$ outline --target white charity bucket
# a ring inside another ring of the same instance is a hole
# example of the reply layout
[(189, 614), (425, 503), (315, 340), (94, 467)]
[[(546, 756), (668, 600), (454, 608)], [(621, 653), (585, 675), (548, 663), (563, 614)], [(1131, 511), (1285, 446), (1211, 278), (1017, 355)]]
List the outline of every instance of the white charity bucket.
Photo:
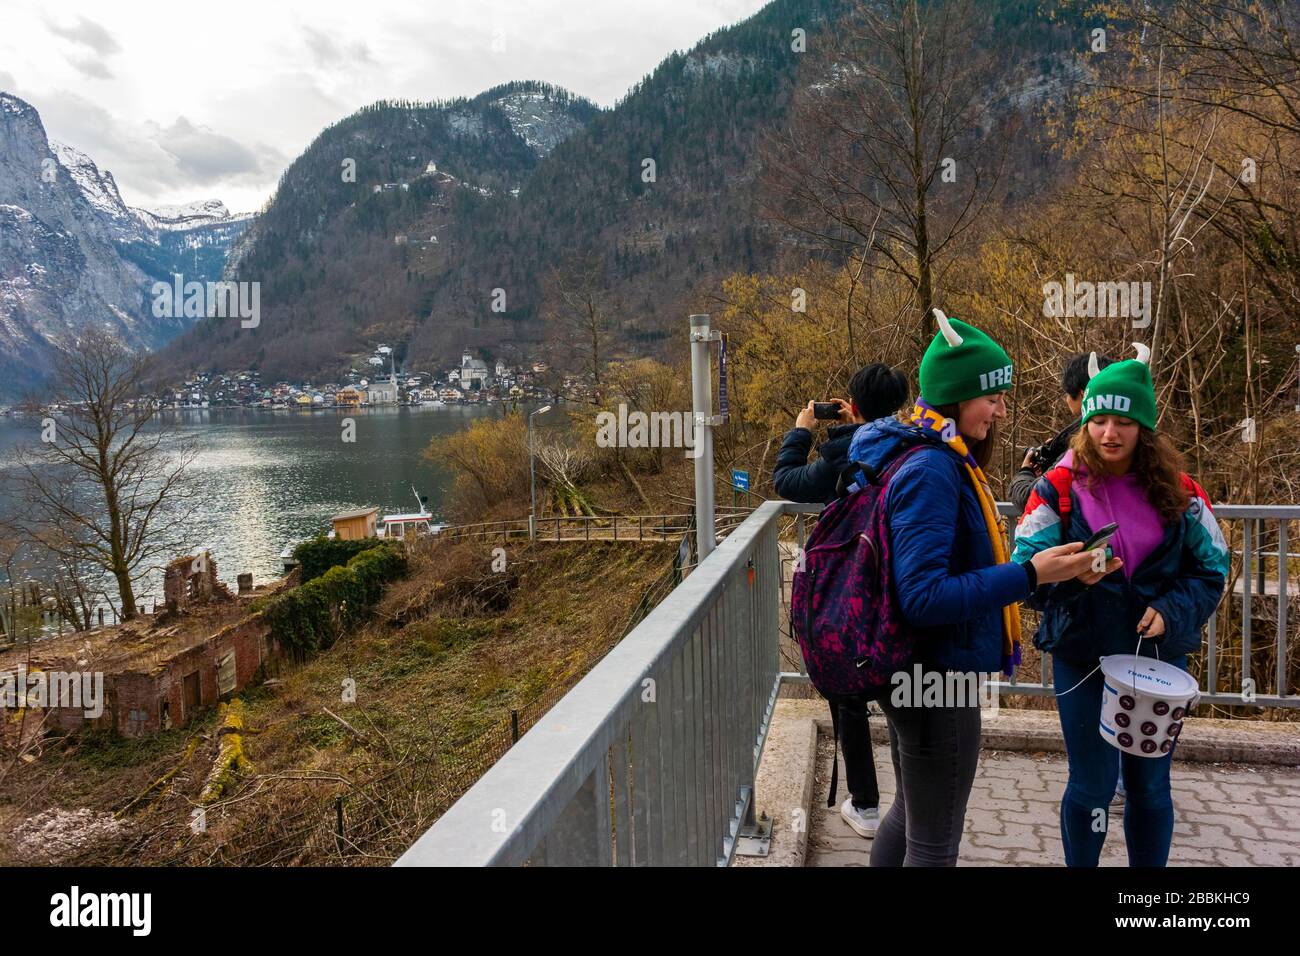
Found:
[(1183, 727), (1183, 719), (1199, 699), (1199, 687), (1190, 674), (1174, 665), (1151, 658), (1125, 654), (1101, 657), (1103, 692), (1099, 728), (1102, 737), (1120, 750), (1138, 756), (1158, 758), (1172, 752)]

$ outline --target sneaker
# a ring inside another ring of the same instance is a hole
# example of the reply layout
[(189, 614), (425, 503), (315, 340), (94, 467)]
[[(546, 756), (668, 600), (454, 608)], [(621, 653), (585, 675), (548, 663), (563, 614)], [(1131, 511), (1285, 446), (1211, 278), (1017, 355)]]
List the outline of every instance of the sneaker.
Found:
[(1122, 781), (1117, 784), (1116, 791), (1111, 802), (1112, 805), (1121, 805), (1125, 803), (1126, 797), (1126, 793)]
[(851, 828), (861, 836), (865, 838), (873, 838), (878, 827), (880, 819), (878, 808), (868, 808), (860, 809), (853, 806), (852, 799), (850, 798), (845, 800), (841, 807), (841, 815)]

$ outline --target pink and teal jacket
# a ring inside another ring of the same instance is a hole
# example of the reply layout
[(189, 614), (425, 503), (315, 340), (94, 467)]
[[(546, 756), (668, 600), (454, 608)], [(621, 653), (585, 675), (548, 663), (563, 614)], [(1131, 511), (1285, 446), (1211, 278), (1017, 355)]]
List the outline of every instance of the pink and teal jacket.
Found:
[(1072, 452), (1036, 483), (1017, 526), (1012, 561), (1026, 563), (1040, 550), (1073, 541), (1086, 541), (1093, 531), (1113, 521), (1120, 525), (1110, 548), (1125, 564), (1090, 587), (1073, 580), (1039, 587), (1027, 602), (1042, 612), (1035, 646), (1068, 662), (1092, 667), (1101, 655), (1133, 653), (1138, 645), (1137, 624), (1148, 607), (1154, 607), (1164, 617), (1166, 632), (1161, 638), (1141, 641), (1139, 653), (1171, 660), (1200, 649), (1202, 628), (1214, 612), (1223, 594), (1229, 566), (1228, 549), (1203, 489), (1187, 475), (1181, 476), (1190, 501), (1180, 520), (1165, 527), (1132, 476), (1106, 476), (1094, 490), (1074, 472)]

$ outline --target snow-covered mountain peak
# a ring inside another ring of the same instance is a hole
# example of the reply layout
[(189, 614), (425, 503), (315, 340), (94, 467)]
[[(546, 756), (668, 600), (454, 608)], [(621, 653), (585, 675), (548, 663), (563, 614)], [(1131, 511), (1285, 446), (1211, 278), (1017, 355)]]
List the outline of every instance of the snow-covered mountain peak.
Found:
[(232, 214), (221, 200), (211, 199), (179, 205), (162, 205), (147, 207), (132, 207), (131, 212), (147, 227), (156, 230), (178, 230), (219, 223), (241, 221), (251, 217), (251, 213)]
[(90, 204), (97, 211), (115, 220), (129, 220), (131, 216), (121, 196), (112, 174), (108, 170), (101, 171), (97, 165), (89, 156), (73, 147), (51, 140), (49, 146), (60, 165), (64, 168)]

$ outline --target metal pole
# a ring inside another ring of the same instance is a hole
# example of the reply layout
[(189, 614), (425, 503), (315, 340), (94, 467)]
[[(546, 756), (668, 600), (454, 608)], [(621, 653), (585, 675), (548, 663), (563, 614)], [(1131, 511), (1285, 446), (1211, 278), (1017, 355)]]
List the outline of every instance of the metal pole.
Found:
[(536, 532), (535, 472), (533, 434), (533, 413), (529, 413), (528, 422), (528, 437), (530, 468), (530, 504), (529, 527), (529, 541), (535, 540)]
[(709, 314), (693, 314), (690, 318), (692, 397), (694, 428), (696, 528), (698, 560), (702, 562), (714, 550), (716, 541), (714, 493), (710, 341), (717, 335), (709, 329)]
[(530, 504), (529, 527), (529, 541), (536, 540), (536, 509), (535, 486), (535, 461), (533, 435), (533, 417), (550, 410), (551, 406), (548, 404), (530, 413), (528, 417), (528, 437), (530, 472)]

